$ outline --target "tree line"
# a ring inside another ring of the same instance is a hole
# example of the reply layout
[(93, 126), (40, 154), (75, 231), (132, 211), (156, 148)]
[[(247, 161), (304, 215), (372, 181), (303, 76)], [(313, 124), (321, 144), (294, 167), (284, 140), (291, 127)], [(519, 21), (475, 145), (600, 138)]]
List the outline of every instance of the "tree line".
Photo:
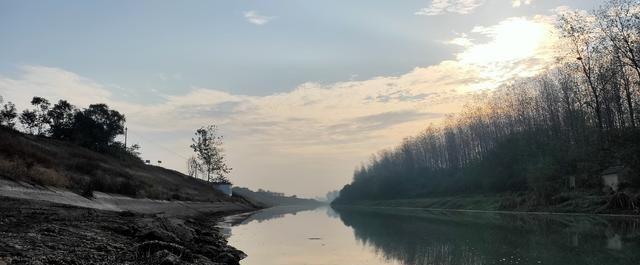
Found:
[(120, 135), (124, 134), (126, 117), (116, 110), (110, 109), (108, 105), (102, 103), (90, 105), (86, 108), (81, 109), (62, 99), (54, 104), (42, 97), (34, 96), (30, 103), (33, 108), (18, 112), (15, 104), (9, 101), (5, 103), (0, 96), (0, 126), (13, 130), (19, 130), (25, 133), (66, 141), (103, 153), (124, 153), (139, 156), (137, 144), (127, 147), (115, 139)]
[(355, 171), (353, 181), (342, 189), (338, 200), (343, 202), (365, 200), (422, 197), (441, 194), (526, 191), (535, 193), (537, 199), (544, 204), (552, 195), (568, 188), (566, 176), (576, 176), (581, 187), (594, 188), (599, 186), (598, 172), (609, 166), (622, 164), (631, 169), (635, 178), (625, 185), (639, 188), (640, 144), (639, 120), (640, 88), (640, 2), (629, 0), (612, 0), (593, 12), (570, 12), (562, 15), (557, 26), (570, 50), (569, 60), (563, 60), (558, 66), (535, 77), (518, 80), (474, 100), (461, 113), (449, 116), (442, 126), (430, 126), (416, 136), (407, 138), (396, 148), (382, 151)]

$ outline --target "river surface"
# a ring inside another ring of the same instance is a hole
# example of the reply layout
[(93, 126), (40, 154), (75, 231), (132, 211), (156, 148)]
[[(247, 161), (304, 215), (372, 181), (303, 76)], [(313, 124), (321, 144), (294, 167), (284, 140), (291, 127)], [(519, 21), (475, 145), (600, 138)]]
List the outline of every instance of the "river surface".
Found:
[(245, 252), (249, 256), (240, 263), (250, 265), (414, 265), (420, 264), (443, 265), (523, 264), (596, 265), (609, 265), (640, 264), (640, 220), (635, 218), (589, 216), (479, 213), (419, 210), (400, 210), (361, 208), (337, 208), (323, 207), (312, 209), (296, 207), (276, 207), (245, 215), (230, 217), (221, 225), (228, 237), (229, 244)]

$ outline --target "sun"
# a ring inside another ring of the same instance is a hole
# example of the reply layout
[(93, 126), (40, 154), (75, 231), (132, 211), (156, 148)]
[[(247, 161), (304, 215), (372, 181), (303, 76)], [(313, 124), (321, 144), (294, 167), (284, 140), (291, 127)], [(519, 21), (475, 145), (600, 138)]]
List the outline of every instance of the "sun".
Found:
[(553, 49), (558, 38), (552, 22), (542, 16), (531, 19), (520, 17), (505, 20), (495, 26), (487, 27), (478, 26), (471, 31), (471, 35), (489, 39), (484, 43), (476, 43), (473, 38), (466, 36), (454, 39), (455, 43), (464, 47), (463, 51), (457, 54), (457, 61), (464, 65), (473, 65), (481, 68), (483, 77), (498, 80), (505, 80), (515, 76), (531, 76), (536, 74), (542, 65), (553, 62)]

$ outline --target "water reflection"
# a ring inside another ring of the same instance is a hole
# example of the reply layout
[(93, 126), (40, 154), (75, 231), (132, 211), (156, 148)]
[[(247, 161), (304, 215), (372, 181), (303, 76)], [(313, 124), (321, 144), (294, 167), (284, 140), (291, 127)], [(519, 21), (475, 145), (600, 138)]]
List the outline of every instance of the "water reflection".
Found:
[(378, 265), (401, 264), (408, 265), (429, 264), (438, 265), (461, 264), (475, 265), (494, 264), (640, 264), (640, 220), (632, 218), (608, 218), (593, 216), (498, 214), (415, 210), (386, 210), (366, 208), (335, 208), (323, 207), (315, 209), (286, 207), (269, 209), (248, 215), (238, 216), (229, 220), (230, 244), (246, 252), (250, 256), (241, 263), (246, 265), (265, 264), (291, 265), (306, 264), (356, 264)]
[[(273, 219), (281, 218), (289, 214), (294, 215), (300, 212), (311, 211), (321, 207), (321, 206), (315, 205), (316, 206), (302, 205), (299, 206), (295, 205), (293, 206), (283, 206), (275, 207), (257, 211), (239, 215), (232, 216), (226, 219), (226, 222), (232, 225), (244, 225), (254, 221), (260, 222), (267, 221)], [(328, 207), (322, 207), (323, 208), (330, 208)], [(334, 213), (336, 216), (338, 215)]]
[(626, 218), (609, 218), (593, 216), (541, 215), (477, 213), (415, 210), (387, 210), (356, 208), (336, 208), (344, 224), (354, 229), (355, 237), (364, 244), (372, 246), (387, 259), (400, 261), (406, 265), (421, 264), (572, 264), (637, 264), (640, 260), (640, 223), (638, 219)]

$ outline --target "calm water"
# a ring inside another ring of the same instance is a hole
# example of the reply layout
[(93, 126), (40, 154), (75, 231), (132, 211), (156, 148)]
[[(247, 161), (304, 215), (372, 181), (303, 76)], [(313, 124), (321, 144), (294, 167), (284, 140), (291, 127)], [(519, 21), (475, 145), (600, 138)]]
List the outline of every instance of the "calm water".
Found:
[(326, 207), (307, 209), (282, 207), (269, 209), (247, 215), (230, 218), (223, 224), (231, 245), (244, 251), (249, 256), (241, 263), (245, 265), (300, 265), (304, 264), (325, 265), (362, 265), (401, 264), (405, 265), (426, 264), (438, 265), (461, 264), (479, 265), (486, 264), (572, 264), (580, 265), (640, 264), (640, 220), (629, 218), (606, 218), (594, 216), (503, 214), (471, 213), (417, 210), (389, 210), (354, 208), (343, 208), (333, 209)]

